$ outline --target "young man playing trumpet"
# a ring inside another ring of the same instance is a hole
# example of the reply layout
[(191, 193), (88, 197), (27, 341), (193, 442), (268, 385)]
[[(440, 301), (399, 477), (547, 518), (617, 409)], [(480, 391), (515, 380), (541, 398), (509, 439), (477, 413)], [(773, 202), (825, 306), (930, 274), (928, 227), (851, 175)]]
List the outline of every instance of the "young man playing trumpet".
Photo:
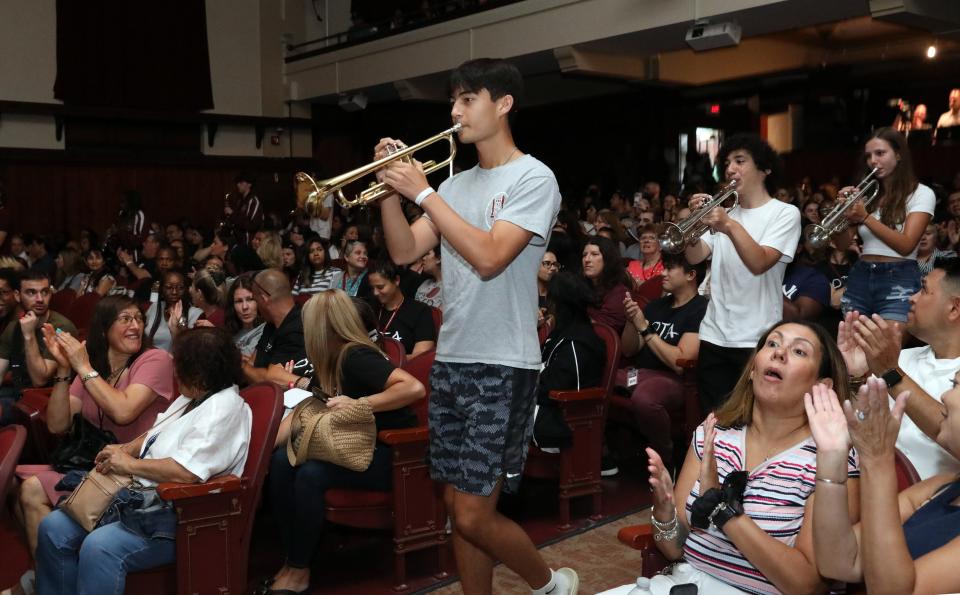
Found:
[[(718, 163), (723, 164), (726, 183), (735, 182), (740, 203), (729, 211), (722, 207), (715, 207), (701, 219), (712, 230), (686, 249), (687, 260), (694, 265), (712, 256), (710, 280), (710, 301), (699, 330), (700, 344), (698, 360), (698, 394), (705, 414), (723, 403), (736, 383), (745, 363), (763, 330), (770, 327), (782, 318), (782, 284), (786, 265), (793, 260), (800, 237), (800, 213), (796, 207), (771, 198), (781, 167), (778, 155), (764, 140), (754, 134), (736, 134), (724, 143), (718, 154)], [(691, 196), (690, 208), (695, 210), (712, 197), (704, 193)]]
[[(445, 501), (453, 519), (453, 542), (464, 594), (492, 594), (492, 570), (497, 559), (526, 580), (535, 594), (565, 595), (577, 592), (578, 576), (572, 569), (551, 570), (521, 528), (495, 510), (501, 490), (515, 491), (519, 486), (532, 429), (535, 388), (541, 360), (536, 328), (538, 297), (536, 275), (561, 200), (555, 176), (544, 164), (519, 150), (512, 137), (509, 120), (518, 107), (523, 82), (518, 69), (503, 60), (479, 59), (464, 63), (450, 75), (452, 121), (460, 124), (459, 141), (476, 145), (480, 164), (444, 181), (437, 191), (430, 187), (418, 162), (395, 161), (378, 176), (399, 194), (423, 207), (425, 216), (408, 225), (396, 193), (383, 200), (381, 208), (387, 247), (393, 260), (403, 265), (414, 261), (440, 242), (443, 263), (444, 323), (439, 334), (435, 364), (431, 374), (430, 459), (432, 477), (446, 484)], [(383, 158), (398, 141), (384, 137), (376, 147), (376, 158)]]

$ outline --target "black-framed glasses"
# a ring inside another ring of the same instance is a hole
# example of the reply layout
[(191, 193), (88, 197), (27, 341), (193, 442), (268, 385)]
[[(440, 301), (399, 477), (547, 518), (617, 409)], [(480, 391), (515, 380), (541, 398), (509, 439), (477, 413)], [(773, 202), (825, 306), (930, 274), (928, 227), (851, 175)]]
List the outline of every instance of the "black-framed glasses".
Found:
[(552, 269), (560, 269), (560, 266), (558, 262), (554, 261), (547, 261), (545, 260), (541, 262), (541, 266), (545, 268)]

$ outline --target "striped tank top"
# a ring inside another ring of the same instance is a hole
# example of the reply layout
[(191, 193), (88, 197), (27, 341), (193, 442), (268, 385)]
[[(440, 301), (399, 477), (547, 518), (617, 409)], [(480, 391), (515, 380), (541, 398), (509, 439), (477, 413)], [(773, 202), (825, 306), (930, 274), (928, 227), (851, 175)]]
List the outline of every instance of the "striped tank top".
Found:
[[(767, 534), (789, 546), (794, 547), (804, 519), (804, 505), (815, 490), (816, 462), (816, 446), (811, 436), (798, 444), (770, 458), (751, 472), (744, 495), (744, 512)], [(724, 533), (712, 527), (708, 531), (692, 528), (684, 546), (685, 560), (698, 569), (745, 592), (762, 595), (781, 593), (770, 581), (746, 559)], [(717, 426), (715, 444), (718, 475), (721, 484), (730, 472), (746, 470), (745, 427), (726, 428)], [(702, 424), (693, 436), (693, 446), (698, 457), (702, 460), (704, 432)], [(859, 460), (854, 450), (848, 458), (848, 477), (859, 478)], [(686, 504), (686, 513), (689, 521), (692, 504), (700, 493), (699, 479), (694, 485)]]

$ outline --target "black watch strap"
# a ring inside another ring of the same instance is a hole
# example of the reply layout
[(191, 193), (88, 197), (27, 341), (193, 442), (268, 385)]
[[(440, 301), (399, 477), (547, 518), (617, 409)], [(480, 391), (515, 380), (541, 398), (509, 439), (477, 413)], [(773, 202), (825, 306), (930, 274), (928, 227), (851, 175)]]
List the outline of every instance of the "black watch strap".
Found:
[(903, 379), (904, 375), (897, 366), (891, 369), (884, 373), (881, 377), (883, 379), (887, 386), (891, 388), (901, 383)]
[(729, 503), (721, 502), (710, 516), (710, 522), (716, 527), (721, 530), (728, 521), (737, 516), (743, 514), (742, 503), (735, 501)]
[(648, 323), (647, 327), (642, 330), (639, 331), (640, 336), (645, 337), (649, 336), (653, 331), (652, 330), (649, 324)]

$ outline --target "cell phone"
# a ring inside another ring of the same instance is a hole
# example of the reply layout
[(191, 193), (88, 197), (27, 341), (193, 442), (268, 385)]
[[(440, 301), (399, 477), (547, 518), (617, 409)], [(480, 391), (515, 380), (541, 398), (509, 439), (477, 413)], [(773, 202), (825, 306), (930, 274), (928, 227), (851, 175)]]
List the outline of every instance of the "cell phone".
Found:
[(698, 588), (696, 584), (688, 583), (673, 586), (670, 591), (670, 595), (698, 595)]

